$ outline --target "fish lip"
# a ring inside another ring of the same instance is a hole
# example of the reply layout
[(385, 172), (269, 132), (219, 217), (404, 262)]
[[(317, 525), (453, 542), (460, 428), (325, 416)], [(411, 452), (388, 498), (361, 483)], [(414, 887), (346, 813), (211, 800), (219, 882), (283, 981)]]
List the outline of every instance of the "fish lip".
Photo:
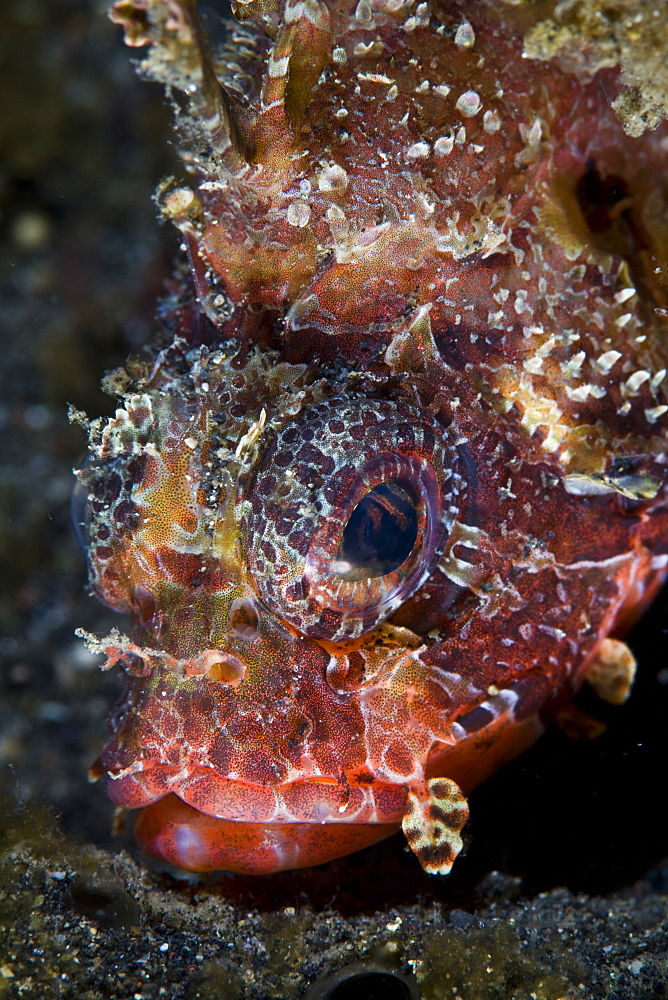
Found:
[(117, 773), (106, 772), (107, 791), (111, 800), (121, 808), (134, 809), (149, 805), (172, 793), (203, 814), (216, 818), (245, 823), (347, 823), (382, 824), (400, 821), (405, 811), (407, 796), (406, 786), (376, 779), (371, 775), (367, 780), (353, 784), (324, 776), (298, 777), (273, 785), (266, 785), (214, 774), (207, 768), (198, 768), (186, 775), (174, 766), (158, 765), (146, 770), (134, 766)]

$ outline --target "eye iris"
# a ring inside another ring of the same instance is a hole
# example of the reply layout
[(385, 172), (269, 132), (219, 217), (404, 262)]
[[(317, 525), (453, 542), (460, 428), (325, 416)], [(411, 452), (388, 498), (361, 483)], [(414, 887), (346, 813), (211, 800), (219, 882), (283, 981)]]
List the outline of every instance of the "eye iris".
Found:
[(353, 582), (383, 576), (398, 568), (410, 554), (416, 542), (418, 533), (418, 518), (414, 503), (409, 494), (398, 484), (389, 482), (379, 485), (366, 494), (353, 511), (344, 530), (336, 559), (338, 575), (344, 580)]

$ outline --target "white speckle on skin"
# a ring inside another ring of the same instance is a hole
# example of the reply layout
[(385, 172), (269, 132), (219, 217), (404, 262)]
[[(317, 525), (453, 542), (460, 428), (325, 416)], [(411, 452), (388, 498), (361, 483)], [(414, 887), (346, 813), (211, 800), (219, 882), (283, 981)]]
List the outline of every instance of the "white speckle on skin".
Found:
[(345, 191), (348, 185), (349, 180), (347, 172), (339, 165), (335, 163), (322, 163), (322, 168), (317, 174), (317, 182), (320, 192), (339, 191)]
[(372, 10), (369, 0), (360, 0), (355, 11), (355, 18), (360, 24), (367, 25), (371, 24), (372, 20)]
[(561, 370), (565, 377), (574, 377), (579, 373), (586, 356), (584, 350), (576, 354), (567, 362), (560, 365)]
[(193, 191), (189, 188), (181, 187), (173, 190), (166, 196), (164, 204), (165, 211), (171, 215), (178, 215), (186, 211), (194, 205), (195, 199)]
[(349, 229), (348, 221), (344, 212), (339, 206), (333, 205), (327, 211), (326, 216), (334, 241), (338, 243), (345, 243), (348, 237)]
[(646, 418), (649, 423), (653, 424), (668, 411), (668, 406), (664, 405), (660, 405), (649, 409), (645, 409), (644, 413)]
[(310, 219), (310, 209), (307, 203), (300, 201), (294, 201), (288, 207), (286, 215), (288, 223), (292, 226), (299, 228), (305, 227), (308, 223)]
[(540, 120), (536, 118), (530, 123), (519, 123), (519, 132), (526, 145), (523, 150), (516, 155), (514, 159), (515, 164), (519, 169), (534, 162), (538, 157), (540, 152), (542, 135), (542, 124)]
[(500, 118), (497, 112), (489, 110), (484, 113), (483, 120), (483, 127), (485, 131), (491, 134), (499, 131), (501, 124)]
[(441, 84), (433, 88), (435, 93), (444, 98), (448, 96), (452, 88), (446, 84)]
[(460, 95), (456, 103), (456, 107), (464, 117), (473, 117), (479, 112), (482, 106), (482, 102), (479, 96), (475, 91), (469, 90)]
[(343, 47), (339, 46), (335, 47), (332, 54), (334, 63), (343, 64), (347, 62), (347, 56), (346, 51)]
[(417, 195), (417, 200), (422, 206), (427, 216), (431, 216), (435, 210), (435, 203), (430, 201), (423, 193), (419, 192)]
[(414, 144), (405, 152), (408, 159), (416, 159), (428, 157), (430, 153), (430, 147), (428, 143), (421, 141)]
[(463, 22), (457, 29), (454, 40), (457, 47), (465, 49), (472, 48), (475, 43), (475, 33), (473, 27), (469, 22)]
[(354, 55), (363, 57), (370, 54), (373, 50), (376, 42), (372, 41), (368, 43), (360, 42), (355, 44), (353, 52), (354, 52)]
[(607, 374), (618, 360), (622, 357), (621, 353), (615, 350), (610, 350), (599, 356), (595, 363), (596, 365), (602, 373)]
[(642, 385), (650, 379), (650, 373), (646, 371), (641, 370), (633, 373), (622, 386), (622, 391), (626, 390), (628, 394), (633, 395), (637, 394)]
[(540, 119), (534, 119), (530, 125), (522, 123), (519, 126), (520, 135), (530, 148), (534, 148), (538, 146), (542, 137), (542, 125)]
[(267, 71), (270, 78), (275, 79), (283, 77), (287, 74), (289, 65), (289, 56), (284, 56), (278, 59), (274, 58), (273, 53), (270, 53), (267, 66)]
[(414, 16), (409, 17), (402, 26), (403, 30), (410, 33), (418, 27), (427, 27), (429, 23), (429, 9), (427, 3), (421, 3), (417, 8)]
[(442, 136), (438, 138), (434, 144), (434, 153), (439, 156), (447, 155), (452, 152), (454, 145), (454, 135)]
[(386, 76), (381, 74), (371, 73), (365, 73), (359, 72), (357, 75), (358, 79), (375, 83), (379, 83), (389, 85), (393, 84), (394, 81)]
[(575, 388), (565, 387), (566, 395), (572, 400), (576, 402), (586, 402), (590, 394), (592, 394), (592, 384), (584, 384)]

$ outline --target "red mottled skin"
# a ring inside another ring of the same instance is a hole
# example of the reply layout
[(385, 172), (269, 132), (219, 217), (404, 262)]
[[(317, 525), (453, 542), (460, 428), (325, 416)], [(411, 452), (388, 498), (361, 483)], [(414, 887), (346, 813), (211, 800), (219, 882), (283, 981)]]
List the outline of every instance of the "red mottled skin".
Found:
[(134, 634), (88, 641), (126, 672), (126, 692), (110, 718), (110, 738), (95, 769), (119, 807), (141, 810), (134, 829), (143, 849), (182, 868), (262, 873), (325, 862), (402, 829), (426, 872), (448, 872), (461, 846), (467, 791), (540, 735), (544, 719), (588, 680), (608, 701), (623, 701), (633, 676), (633, 655), (618, 637), (654, 596), (668, 565), (667, 407), (664, 377), (668, 362), (668, 129), (630, 139), (608, 105), (618, 91), (616, 70), (595, 71), (586, 49), (541, 64), (522, 57), (522, 12), (505, 3), (395, 0), (249, 0), (237, 3), (224, 47), (211, 54), (192, 0), (120, 0), (113, 10), (131, 45), (149, 46), (144, 71), (185, 96), (176, 117), (191, 185), (160, 190), (161, 211), (180, 228), (188, 256), (162, 306), (163, 334), (152, 355), (108, 379), (124, 399), (114, 418), (90, 423), (90, 458), (79, 474), (86, 498), (85, 530), (92, 587), (106, 604), (133, 617)]

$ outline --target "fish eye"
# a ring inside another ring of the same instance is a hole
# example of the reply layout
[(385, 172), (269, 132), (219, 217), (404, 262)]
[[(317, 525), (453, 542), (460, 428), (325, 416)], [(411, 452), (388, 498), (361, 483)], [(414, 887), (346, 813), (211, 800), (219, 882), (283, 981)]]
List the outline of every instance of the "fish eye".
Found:
[(399, 568), (411, 554), (418, 538), (418, 516), (415, 500), (398, 482), (386, 482), (372, 488), (355, 507), (344, 529), (335, 561), (332, 568), (344, 581), (353, 582), (382, 577)]
[(314, 405), (280, 431), (262, 458), (250, 482), (240, 529), (246, 540), (249, 568), (262, 601), (304, 635), (335, 642), (360, 636), (388, 618), (424, 584), (438, 563), (459, 508), (464, 488), (458, 452), (446, 428), (431, 415), (400, 401), (337, 398)]

